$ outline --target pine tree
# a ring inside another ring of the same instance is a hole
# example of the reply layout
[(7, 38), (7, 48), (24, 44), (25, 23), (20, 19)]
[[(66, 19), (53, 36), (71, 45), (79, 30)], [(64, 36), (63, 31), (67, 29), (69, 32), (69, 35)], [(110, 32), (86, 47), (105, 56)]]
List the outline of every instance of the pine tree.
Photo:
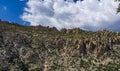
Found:
[[(120, 3), (119, 4), (117, 9), (117, 13), (116, 11), (117, 15), (120, 11)], [(120, 2), (119, 0), (113, 0), (116, 2)]]
[(117, 9), (117, 13), (119, 13), (120, 11), (120, 4), (119, 4)]

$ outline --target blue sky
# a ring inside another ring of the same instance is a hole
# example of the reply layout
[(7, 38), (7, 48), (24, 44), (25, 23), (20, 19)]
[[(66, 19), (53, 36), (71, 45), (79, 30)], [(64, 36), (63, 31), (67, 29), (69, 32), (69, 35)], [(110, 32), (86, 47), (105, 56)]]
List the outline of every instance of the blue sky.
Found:
[(120, 31), (120, 14), (116, 14), (116, 8), (117, 8), (119, 3), (118, 2), (114, 2), (114, 0), (0, 0), (0, 19), (7, 21), (14, 22), (24, 25), (30, 25), (35, 26), (40, 25), (53, 27), (54, 25), (57, 29), (66, 28), (74, 28), (76, 27), (87, 30), (95, 31), (103, 29), (118, 31)]
[(20, 18), (20, 15), (22, 15), (25, 5), (26, 7), (26, 2), (27, 0), (22, 1), (18, 0), (0, 0), (0, 11), (1, 9), (0, 14), (0, 19), (7, 21), (14, 22), (21, 24), (26, 24), (26, 25), (30, 24), (24, 21)]

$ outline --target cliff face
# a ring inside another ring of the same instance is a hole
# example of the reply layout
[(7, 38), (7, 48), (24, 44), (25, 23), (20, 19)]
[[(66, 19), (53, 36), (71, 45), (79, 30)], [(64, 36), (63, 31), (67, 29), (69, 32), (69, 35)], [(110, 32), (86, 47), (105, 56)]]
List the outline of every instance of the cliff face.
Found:
[(1, 21), (0, 24), (0, 71), (96, 71), (119, 71), (120, 69), (120, 33), (116, 32), (109, 31), (103, 30), (95, 32), (85, 31), (82, 30), (77, 28), (71, 29), (63, 29), (60, 31), (59, 31), (54, 27), (52, 28), (40, 26), (34, 27), (35, 26), (30, 26), (30, 27), (13, 24), (6, 22)]

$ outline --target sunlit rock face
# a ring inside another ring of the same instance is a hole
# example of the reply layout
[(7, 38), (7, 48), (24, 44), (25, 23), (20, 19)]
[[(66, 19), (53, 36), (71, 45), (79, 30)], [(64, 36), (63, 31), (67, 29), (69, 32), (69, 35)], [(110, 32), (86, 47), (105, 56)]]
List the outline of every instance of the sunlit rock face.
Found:
[(70, 29), (63, 29), (59, 31), (54, 27), (52, 28), (48, 27), (44, 27), (40, 25), (38, 26), (24, 26), (6, 22), (0, 22), (0, 71), (102, 71), (106, 70), (107, 71), (119, 71), (120, 69), (120, 33), (118, 32), (109, 31), (105, 30), (102, 30), (94, 32), (82, 30), (78, 28)]

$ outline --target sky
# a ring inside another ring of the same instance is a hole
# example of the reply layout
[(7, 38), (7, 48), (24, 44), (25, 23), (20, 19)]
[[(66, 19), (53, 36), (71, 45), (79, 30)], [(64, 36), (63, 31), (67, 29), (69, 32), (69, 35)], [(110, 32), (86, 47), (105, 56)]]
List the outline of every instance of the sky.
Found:
[(20, 18), (20, 14), (21, 16), (24, 11), (24, 8), (26, 5), (27, 0), (0, 0), (0, 19), (4, 20), (5, 21), (13, 22), (24, 25), (28, 25), (31, 24), (25, 21)]
[(114, 0), (0, 0), (0, 18), (4, 20), (6, 20), (12, 22), (16, 22), (23, 25), (30, 25), (35, 26), (40, 25), (53, 27), (54, 25), (57, 29), (66, 28), (75, 28), (75, 27), (87, 30), (94, 31), (100, 30), (103, 29), (111, 30), (116, 31), (120, 31), (120, 14), (116, 14), (116, 10), (118, 6), (119, 3), (118, 2), (114, 2)]

